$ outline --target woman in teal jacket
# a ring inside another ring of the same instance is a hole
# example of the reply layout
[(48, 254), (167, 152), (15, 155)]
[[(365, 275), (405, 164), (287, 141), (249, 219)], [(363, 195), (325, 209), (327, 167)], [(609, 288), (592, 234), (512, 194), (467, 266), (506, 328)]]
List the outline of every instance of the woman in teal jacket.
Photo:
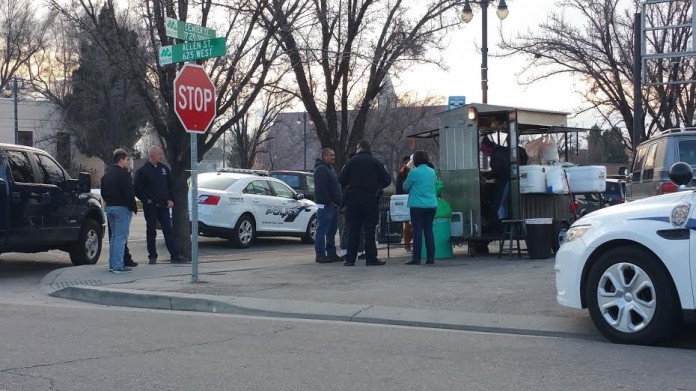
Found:
[(413, 249), (411, 261), (405, 263), (408, 265), (417, 265), (421, 264), (422, 237), (425, 236), (426, 256), (426, 264), (434, 264), (435, 246), (433, 232), (433, 222), (437, 205), (436, 190), (435, 186), (436, 182), (436, 175), (435, 170), (427, 166), (428, 160), (428, 156), (424, 151), (420, 150), (415, 152), (413, 159), (415, 168), (410, 171), (406, 180), (403, 185), (404, 190), (409, 193), (408, 204), (410, 209), (410, 213), (413, 237)]

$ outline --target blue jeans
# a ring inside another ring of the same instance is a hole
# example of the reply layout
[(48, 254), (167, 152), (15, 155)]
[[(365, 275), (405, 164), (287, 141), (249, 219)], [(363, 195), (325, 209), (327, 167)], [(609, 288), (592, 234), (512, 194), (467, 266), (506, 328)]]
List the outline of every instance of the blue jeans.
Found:
[(317, 210), (317, 223), (315, 239), (315, 249), (317, 257), (325, 255), (331, 256), (336, 254), (335, 237), (337, 231), (338, 215), (339, 208), (335, 206), (326, 206)]
[(110, 230), (109, 264), (110, 269), (115, 270), (123, 268), (124, 264), (124, 251), (129, 232), (129, 228), (132, 216), (132, 212), (129, 208), (122, 206), (107, 206), (105, 209)]
[(412, 257), (412, 261), (420, 261), (421, 257), (423, 237), (425, 237), (426, 256), (428, 260), (434, 260), (435, 248), (433, 230), (433, 222), (436, 210), (435, 208), (410, 208), (411, 223), (413, 236)]

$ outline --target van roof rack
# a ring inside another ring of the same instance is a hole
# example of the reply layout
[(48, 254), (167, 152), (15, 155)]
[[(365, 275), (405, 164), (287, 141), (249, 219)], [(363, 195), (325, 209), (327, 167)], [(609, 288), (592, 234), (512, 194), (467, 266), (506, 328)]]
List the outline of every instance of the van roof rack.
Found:
[(218, 168), (217, 173), (227, 172), (228, 173), (238, 173), (254, 175), (261, 176), (268, 176), (269, 172), (265, 170), (246, 169), (238, 168)]
[(663, 130), (658, 133), (661, 135), (673, 133), (687, 132), (691, 132), (696, 131), (696, 127), (685, 127), (683, 128), (672, 128)]

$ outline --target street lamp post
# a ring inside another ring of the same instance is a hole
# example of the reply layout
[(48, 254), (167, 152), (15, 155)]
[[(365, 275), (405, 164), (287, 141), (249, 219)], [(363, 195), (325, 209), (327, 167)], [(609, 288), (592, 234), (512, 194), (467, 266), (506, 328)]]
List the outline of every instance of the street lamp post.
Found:
[[(13, 97), (14, 113), (14, 143), (17, 144), (19, 143), (19, 137), (18, 114), (18, 93), (19, 89), (25, 89), (24, 82), (26, 81), (23, 79), (18, 79), (17, 77), (13, 77), (12, 80), (11, 92)], [(2, 87), (4, 91), (9, 91), (5, 88), (11, 87), (6, 82)], [(19, 82), (23, 83), (20, 88)]]
[[(487, 32), (488, 6), (494, 0), (482, 0), (478, 1), (474, 0), (466, 0), (460, 18), (465, 23), (469, 23), (473, 17), (473, 11), (470, 4), (472, 2), (480, 4), (482, 12), (482, 46), (481, 50), (482, 54), (481, 73), (482, 103), (488, 103), (488, 67), (487, 63), (488, 51)], [(499, 19), (503, 20), (508, 16), (509, 12), (505, 0), (499, 0), (496, 12)]]
[(303, 137), (304, 151), (303, 170), (307, 172), (307, 125), (306, 110), (303, 114), (303, 119), (301, 120), (298, 119), (297, 122), (298, 125), (303, 124)]

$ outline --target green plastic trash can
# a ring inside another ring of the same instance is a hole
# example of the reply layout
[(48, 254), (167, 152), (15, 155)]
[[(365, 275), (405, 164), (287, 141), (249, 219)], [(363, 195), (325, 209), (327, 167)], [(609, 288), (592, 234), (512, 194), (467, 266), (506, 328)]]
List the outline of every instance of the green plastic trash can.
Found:
[[(433, 232), (435, 248), (435, 259), (447, 259), (453, 257), (453, 251), (450, 242), (451, 230), (450, 226), (451, 218), (435, 218), (433, 222)], [(422, 244), (421, 259), (427, 259), (425, 243), (424, 237), (422, 240)]]

